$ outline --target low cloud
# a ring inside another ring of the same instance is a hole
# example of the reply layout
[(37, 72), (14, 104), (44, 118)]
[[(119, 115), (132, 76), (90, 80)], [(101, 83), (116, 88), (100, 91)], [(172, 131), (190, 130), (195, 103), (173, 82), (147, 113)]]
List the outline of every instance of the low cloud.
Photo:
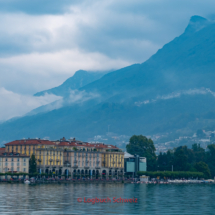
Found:
[(135, 105), (139, 106), (148, 104), (157, 102), (158, 101), (163, 100), (167, 100), (180, 97), (183, 95), (198, 95), (202, 94), (200, 95), (210, 94), (215, 97), (215, 92), (212, 91), (208, 88), (203, 88), (199, 89), (194, 89), (184, 90), (176, 92), (172, 92), (172, 93), (166, 95), (158, 96), (154, 99), (141, 101), (135, 102)]
[(76, 90), (72, 90), (71, 89), (69, 98), (68, 102), (71, 103), (80, 103), (90, 100), (90, 99), (99, 98), (100, 96), (99, 94), (90, 92)]
[(45, 94), (44, 96), (38, 97), (31, 96), (18, 94), (11, 91), (6, 90), (5, 88), (1, 87), (0, 90), (0, 121), (4, 121), (9, 119), (15, 117), (21, 116), (38, 107), (48, 104), (61, 98), (61, 97), (55, 95)]
[(210, 0), (173, 0), (145, 0), (141, 1), (137, 0), (102, 0), (89, 1), (85, 0), (74, 0), (76, 1), (64, 0), (60, 1), (56, 0), (38, 1), (34, 0), (30, 1), (24, 0), (9, 0), (11, 1), (0, 0), (0, 38), (0, 86), (17, 93), (25, 94), (26, 92), (34, 94), (34, 93), (60, 85), (65, 80), (73, 75), (75, 71), (82, 69), (94, 71), (103, 70), (118, 69), (134, 63), (142, 63), (166, 43), (183, 32), (189, 21), (189, 18), (193, 15), (198, 15), (208, 17), (214, 12), (215, 2)]

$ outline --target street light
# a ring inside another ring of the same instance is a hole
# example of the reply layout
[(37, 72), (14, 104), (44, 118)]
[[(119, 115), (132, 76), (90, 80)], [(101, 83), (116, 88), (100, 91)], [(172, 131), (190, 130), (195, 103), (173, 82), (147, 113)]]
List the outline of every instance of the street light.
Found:
[[(67, 170), (67, 179), (68, 177), (68, 168)], [(69, 165), (69, 164), (68, 162), (67, 165), (67, 169)]]

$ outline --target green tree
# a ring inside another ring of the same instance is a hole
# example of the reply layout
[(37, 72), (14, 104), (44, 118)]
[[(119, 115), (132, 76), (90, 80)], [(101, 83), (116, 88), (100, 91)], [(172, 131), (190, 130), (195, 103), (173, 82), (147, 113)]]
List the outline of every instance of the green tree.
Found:
[(160, 151), (160, 155), (159, 153), (157, 161), (158, 170), (163, 171), (171, 171), (173, 163), (173, 155), (174, 155), (173, 151), (169, 150), (165, 153), (161, 153)]
[(208, 165), (212, 176), (214, 177), (215, 175), (215, 144), (209, 144), (207, 148), (208, 150), (206, 154), (206, 162)]
[(205, 178), (210, 178), (211, 176), (211, 175), (208, 165), (204, 162), (201, 161), (195, 164), (195, 169), (199, 172), (205, 173), (204, 174)]
[(192, 162), (193, 161), (192, 150), (187, 148), (187, 146), (181, 146), (177, 148), (176, 147), (174, 154), (174, 162), (173, 160), (174, 166), (174, 170), (179, 171), (189, 171), (191, 167), (191, 165), (190, 165)]
[(134, 135), (130, 138), (129, 142), (130, 143), (126, 145), (126, 148), (127, 152), (133, 155), (138, 155), (141, 157), (146, 157), (147, 159), (147, 170), (150, 171), (156, 170), (156, 157), (155, 152), (156, 150), (153, 141), (142, 135)]
[(205, 158), (206, 156), (205, 151), (206, 150), (201, 147), (200, 148), (200, 144), (196, 144), (196, 143), (192, 145), (193, 155), (194, 153), (194, 162), (197, 163), (201, 161), (205, 162)]
[(37, 166), (36, 159), (34, 154), (32, 154), (30, 159), (29, 162), (29, 173), (31, 173), (32, 174), (37, 172)]

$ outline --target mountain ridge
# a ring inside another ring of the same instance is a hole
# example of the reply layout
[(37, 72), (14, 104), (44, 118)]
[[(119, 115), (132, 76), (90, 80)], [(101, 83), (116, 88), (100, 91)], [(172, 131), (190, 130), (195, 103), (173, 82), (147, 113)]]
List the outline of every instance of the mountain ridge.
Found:
[[(27, 135), (40, 137), (47, 136), (54, 138), (75, 136), (86, 140), (90, 137), (107, 132), (107, 126), (111, 125), (112, 129), (115, 133), (131, 135), (135, 133), (140, 133), (149, 135), (157, 133), (174, 132), (191, 133), (205, 125), (215, 126), (215, 119), (206, 119), (205, 116), (212, 116), (214, 111), (213, 108), (215, 104), (215, 87), (213, 81), (215, 77), (215, 23), (204, 20), (204, 18), (195, 17), (190, 19), (189, 25), (195, 23), (196, 30), (185, 30), (182, 34), (166, 44), (160, 49), (150, 58), (146, 61), (140, 64), (135, 64), (109, 73), (104, 75), (98, 79), (77, 89), (77, 93), (97, 94), (99, 97), (93, 97), (85, 101), (74, 102), (69, 105), (48, 112), (20, 118), (12, 122), (7, 122), (0, 125), (0, 132), (4, 134), (0, 137), (0, 141), (7, 141), (12, 139), (21, 138)], [(191, 93), (185, 93), (178, 96), (167, 99), (168, 95), (190, 91)], [(139, 107), (136, 102), (144, 102)], [(209, 89), (212, 93), (207, 93), (205, 89)], [(196, 89), (199, 93), (193, 93)], [(144, 101), (151, 101), (145, 104)], [(159, 100), (155, 98), (165, 98)], [(10, 139), (6, 137), (10, 135)]]
[(100, 78), (108, 72), (90, 72), (83, 70), (79, 70), (75, 72), (75, 74), (71, 77), (69, 78), (60, 85), (56, 87), (46, 90), (39, 92), (33, 95), (36, 96), (42, 96), (46, 94), (44, 93), (53, 94), (59, 96), (65, 97), (69, 95), (70, 94), (70, 90), (75, 90), (80, 88)]

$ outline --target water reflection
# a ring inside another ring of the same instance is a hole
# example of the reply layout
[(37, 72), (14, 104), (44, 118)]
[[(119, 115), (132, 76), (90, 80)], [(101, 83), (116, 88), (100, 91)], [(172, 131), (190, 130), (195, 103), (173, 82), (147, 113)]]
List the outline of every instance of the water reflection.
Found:
[[(134, 184), (58, 184), (38, 185), (34, 186), (22, 184), (0, 184), (0, 214), (148, 214), (213, 214), (215, 207), (213, 203), (215, 187), (214, 185), (195, 184), (175, 185), (156, 185)], [(112, 203), (91, 203), (77, 202), (78, 197), (85, 198), (108, 198), (118, 197), (127, 198), (138, 198), (138, 203)]]

